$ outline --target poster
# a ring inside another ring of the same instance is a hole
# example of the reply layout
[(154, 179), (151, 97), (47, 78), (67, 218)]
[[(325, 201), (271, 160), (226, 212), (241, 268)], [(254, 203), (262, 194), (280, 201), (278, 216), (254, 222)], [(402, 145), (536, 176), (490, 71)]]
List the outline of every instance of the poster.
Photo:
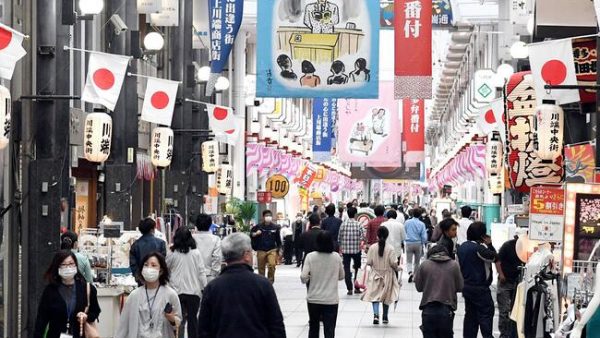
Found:
[(341, 162), (360, 163), (365, 163), (369, 166), (385, 166), (398, 167), (402, 166), (401, 147), (401, 128), (398, 107), (398, 102), (394, 100), (392, 82), (381, 83), (380, 94), (380, 99), (374, 100), (338, 100), (338, 107), (339, 114), (338, 121), (338, 144), (337, 151)]
[(397, 0), (395, 7), (395, 99), (432, 99), (432, 0)]
[(566, 145), (564, 149), (565, 161), (565, 181), (571, 183), (594, 183), (595, 161), (595, 149), (591, 142), (589, 143), (571, 146)]
[(531, 188), (531, 194), (529, 218), (529, 237), (533, 240), (553, 242), (559, 242), (563, 240), (564, 224), (564, 190), (559, 188), (554, 188), (540, 186)]
[(563, 174), (562, 157), (559, 157), (552, 162), (545, 162), (537, 156), (534, 146), (534, 135), (536, 131), (534, 127), (536, 97), (531, 72), (520, 72), (512, 75), (509, 80), (506, 87), (508, 140), (508, 154), (510, 173), (510, 178), (512, 185), (517, 191), (526, 193), (530, 191), (531, 187), (537, 185), (561, 183)]
[(312, 158), (314, 162), (326, 162), (331, 160), (332, 147), (333, 147), (335, 121), (337, 112), (337, 99), (313, 99), (313, 120), (313, 146), (312, 148), (313, 154)]
[[(595, 39), (579, 39), (577, 40), (573, 40), (573, 51), (576, 74), (578, 82), (578, 85), (596, 85), (597, 67), (597, 51)], [(596, 89), (581, 89), (580, 92), (581, 103), (595, 103), (596, 99)]]
[(379, 2), (370, 0), (305, 0), (300, 7), (297, 0), (260, 0), (258, 4), (258, 32), (257, 97), (360, 98), (378, 98), (379, 50)]
[[(451, 0), (432, 0), (432, 27), (440, 29), (449, 28), (453, 26), (454, 17), (451, 2)], [(394, 29), (394, 0), (381, 0), (380, 25), (382, 29)]]
[(162, 0), (162, 9), (157, 13), (150, 13), (150, 24), (157, 26), (165, 26), (170, 27), (179, 25), (179, 0)]
[(403, 130), (404, 160), (408, 166), (413, 166), (418, 163), (422, 162), (425, 158), (425, 131), (424, 100), (420, 99), (414, 100), (405, 99), (403, 102)]

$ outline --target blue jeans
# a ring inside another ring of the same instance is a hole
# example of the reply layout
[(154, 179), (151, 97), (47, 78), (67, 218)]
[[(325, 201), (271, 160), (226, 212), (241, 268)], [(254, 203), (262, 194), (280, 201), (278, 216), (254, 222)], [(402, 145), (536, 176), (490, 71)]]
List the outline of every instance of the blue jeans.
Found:
[[(375, 315), (379, 316), (379, 302), (373, 302), (372, 304), (374, 316)], [(388, 316), (389, 309), (389, 305), (383, 304), (383, 318), (387, 318)]]

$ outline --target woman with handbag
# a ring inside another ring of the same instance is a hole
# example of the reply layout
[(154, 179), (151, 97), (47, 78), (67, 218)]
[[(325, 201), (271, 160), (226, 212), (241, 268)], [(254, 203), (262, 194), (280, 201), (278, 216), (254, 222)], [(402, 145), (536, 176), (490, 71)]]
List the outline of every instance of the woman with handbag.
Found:
[(51, 264), (44, 276), (49, 283), (44, 290), (38, 309), (34, 332), (34, 338), (59, 338), (64, 334), (77, 338), (94, 338), (98, 337), (95, 323), (100, 313), (97, 297), (97, 292), (94, 286), (86, 283), (82, 275), (78, 273), (77, 260), (74, 254), (69, 251), (59, 251), (54, 257)]
[(377, 231), (378, 242), (370, 247), (367, 256), (367, 266), (371, 267), (367, 283), (367, 288), (361, 299), (361, 300), (372, 303), (374, 315), (373, 324), (379, 324), (379, 303), (383, 303), (383, 324), (388, 324), (389, 321), (388, 316), (389, 306), (399, 299), (399, 284), (396, 275), (396, 271), (398, 271), (398, 259), (395, 254), (394, 248), (385, 242), (389, 235), (389, 230), (382, 226)]
[(122, 311), (115, 338), (175, 338), (181, 321), (181, 307), (177, 292), (167, 285), (169, 281), (169, 271), (164, 257), (159, 252), (152, 252), (143, 258), (141, 264), (142, 269), (139, 274), (138, 279), (144, 283), (129, 295)]

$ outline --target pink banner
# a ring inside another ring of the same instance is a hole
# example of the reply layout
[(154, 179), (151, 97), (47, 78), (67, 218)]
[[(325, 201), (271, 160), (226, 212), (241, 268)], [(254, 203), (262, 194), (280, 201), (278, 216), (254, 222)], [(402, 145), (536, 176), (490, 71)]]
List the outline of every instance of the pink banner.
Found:
[(401, 125), (399, 115), (398, 102), (394, 100), (394, 92), (393, 83), (380, 83), (379, 100), (338, 100), (339, 121), (338, 152), (341, 160), (345, 162), (358, 163), (365, 163), (369, 166), (377, 166), (386, 167), (393, 166), (398, 167), (402, 165), (401, 133)]

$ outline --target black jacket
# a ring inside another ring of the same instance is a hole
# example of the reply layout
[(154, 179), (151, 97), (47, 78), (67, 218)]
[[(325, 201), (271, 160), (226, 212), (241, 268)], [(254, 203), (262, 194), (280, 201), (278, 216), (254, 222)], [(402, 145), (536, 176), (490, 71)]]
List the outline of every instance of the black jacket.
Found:
[[(51, 284), (44, 289), (38, 309), (33, 338), (42, 338), (48, 323), (49, 327), (47, 338), (59, 338), (61, 333), (66, 333), (67, 315), (67, 306), (59, 292), (59, 285)], [(76, 304), (75, 309), (71, 315), (69, 322), (70, 322), (71, 333), (74, 338), (80, 338), (79, 332), (80, 326), (76, 317), (79, 312), (84, 312), (87, 303), (86, 282), (78, 279), (75, 284), (76, 290)], [(97, 292), (94, 286), (90, 284), (90, 303), (87, 321), (91, 323), (97, 320), (100, 310), (97, 298)]]
[(317, 250), (316, 243), (316, 239), (319, 233), (323, 231), (320, 227), (312, 227), (312, 228), (302, 234), (300, 240), (302, 248), (304, 252), (305, 257), (310, 253)]
[(447, 249), (449, 257), (453, 260), (457, 259), (456, 258), (456, 246), (453, 240), (442, 234), (442, 235), (438, 242), (436, 243), (443, 246)]
[(234, 264), (224, 268), (219, 277), (208, 284), (204, 290), (202, 300), (199, 318), (199, 338), (285, 338), (286, 336), (283, 318), (274, 289), (267, 279), (254, 273), (251, 267), (245, 264)]
[(322, 221), (321, 228), (326, 231), (330, 232), (333, 238), (334, 242), (334, 248), (337, 252), (339, 250), (338, 237), (340, 228), (342, 224), (342, 220), (333, 216), (330, 216)]
[(258, 230), (262, 231), (260, 235), (255, 237), (251, 236), (252, 242), (252, 248), (256, 251), (269, 251), (281, 248), (282, 244), (280, 234), (280, 227), (276, 224), (272, 223), (268, 224), (261, 223), (251, 229), (251, 235), (255, 234)]
[(150, 253), (157, 252), (161, 253), (166, 258), (166, 245), (164, 241), (156, 237), (152, 234), (146, 234), (141, 237), (136, 241), (132, 244), (130, 251), (130, 268), (134, 277), (135, 277), (140, 268), (139, 264), (140, 265), (144, 257)]

